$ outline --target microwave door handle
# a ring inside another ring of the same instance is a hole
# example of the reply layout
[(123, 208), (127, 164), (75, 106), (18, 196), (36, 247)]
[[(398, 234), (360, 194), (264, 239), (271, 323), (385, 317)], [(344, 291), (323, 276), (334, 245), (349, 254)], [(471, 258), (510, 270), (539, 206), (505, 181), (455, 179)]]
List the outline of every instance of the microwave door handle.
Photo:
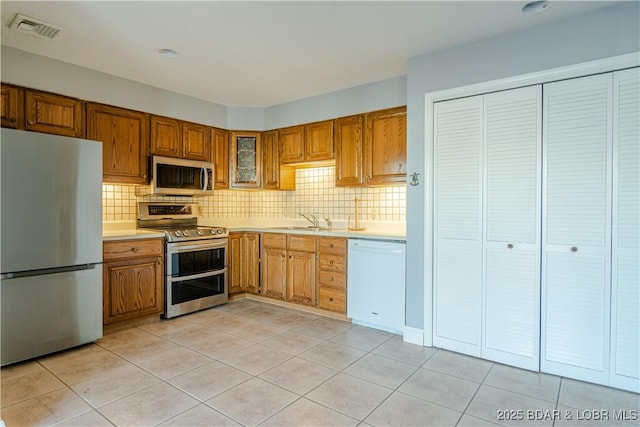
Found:
[(203, 165), (201, 171), (201, 183), (202, 191), (205, 192), (206, 190), (207, 183), (206, 182), (207, 176), (206, 169)]

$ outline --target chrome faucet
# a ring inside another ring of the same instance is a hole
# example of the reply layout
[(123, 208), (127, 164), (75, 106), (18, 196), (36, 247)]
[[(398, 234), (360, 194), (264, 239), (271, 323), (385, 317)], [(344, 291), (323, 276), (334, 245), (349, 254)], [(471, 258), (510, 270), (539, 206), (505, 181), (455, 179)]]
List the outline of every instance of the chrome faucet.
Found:
[(313, 227), (319, 227), (319, 222), (317, 218), (317, 217), (312, 214), (309, 214), (307, 215), (303, 213), (300, 213), (300, 215), (313, 224)]

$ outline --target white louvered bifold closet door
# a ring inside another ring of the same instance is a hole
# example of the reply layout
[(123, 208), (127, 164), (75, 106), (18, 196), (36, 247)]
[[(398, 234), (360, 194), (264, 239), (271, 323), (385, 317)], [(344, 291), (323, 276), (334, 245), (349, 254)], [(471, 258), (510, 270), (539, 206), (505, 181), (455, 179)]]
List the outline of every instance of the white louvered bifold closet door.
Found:
[(488, 359), (531, 370), (539, 371), (540, 272), (541, 150), (542, 86), (533, 86), (484, 95), (484, 251), (482, 357)]
[(609, 382), (611, 211), (612, 117), (612, 74), (605, 74), (546, 84), (543, 89), (543, 148), (542, 299), (542, 316), (541, 371), (604, 384)]
[(482, 228), (481, 224), (482, 206), (482, 178), (481, 173), (482, 151), (481, 147), (482, 133), (482, 96), (434, 104), (434, 196), (434, 322), (433, 345), (480, 357), (481, 346)]
[(613, 73), (613, 172), (613, 191), (612, 282), (611, 366), (611, 385), (640, 393), (640, 69), (636, 68)]

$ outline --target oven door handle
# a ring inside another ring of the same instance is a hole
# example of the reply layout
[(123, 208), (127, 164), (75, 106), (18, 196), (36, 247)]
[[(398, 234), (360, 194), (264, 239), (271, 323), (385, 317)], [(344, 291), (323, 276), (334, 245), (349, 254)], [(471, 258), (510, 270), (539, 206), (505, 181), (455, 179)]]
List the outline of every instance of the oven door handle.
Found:
[(226, 242), (218, 242), (214, 243), (210, 242), (198, 244), (179, 245), (173, 244), (166, 249), (168, 254), (185, 252), (192, 251), (196, 251), (214, 249), (226, 248), (227, 244)]
[(223, 269), (210, 271), (208, 272), (191, 275), (185, 276), (168, 276), (167, 279), (172, 282), (177, 281), (181, 281), (197, 279), (224, 274), (228, 271), (226, 267)]

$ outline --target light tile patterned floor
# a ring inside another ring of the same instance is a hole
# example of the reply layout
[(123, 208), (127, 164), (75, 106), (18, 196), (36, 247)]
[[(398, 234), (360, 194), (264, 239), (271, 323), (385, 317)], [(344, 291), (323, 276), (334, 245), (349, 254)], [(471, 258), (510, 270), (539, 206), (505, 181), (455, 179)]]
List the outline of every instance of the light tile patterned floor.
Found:
[[(639, 426), (640, 420), (586, 420), (597, 417), (599, 410), (626, 410), (630, 419), (640, 411), (640, 395), (548, 375), (530, 372), (446, 351), (406, 344), (397, 335), (262, 302), (243, 299), (205, 311), (107, 335), (96, 343), (10, 367), (1, 371), (1, 417), (8, 427), (38, 425), (83, 426), (214, 426), (219, 425), (316, 426), (405, 426), (576, 425)], [(560, 414), (562, 419), (527, 419), (529, 409), (535, 415)], [(525, 420), (497, 419), (498, 411), (512, 410), (511, 416)]]

